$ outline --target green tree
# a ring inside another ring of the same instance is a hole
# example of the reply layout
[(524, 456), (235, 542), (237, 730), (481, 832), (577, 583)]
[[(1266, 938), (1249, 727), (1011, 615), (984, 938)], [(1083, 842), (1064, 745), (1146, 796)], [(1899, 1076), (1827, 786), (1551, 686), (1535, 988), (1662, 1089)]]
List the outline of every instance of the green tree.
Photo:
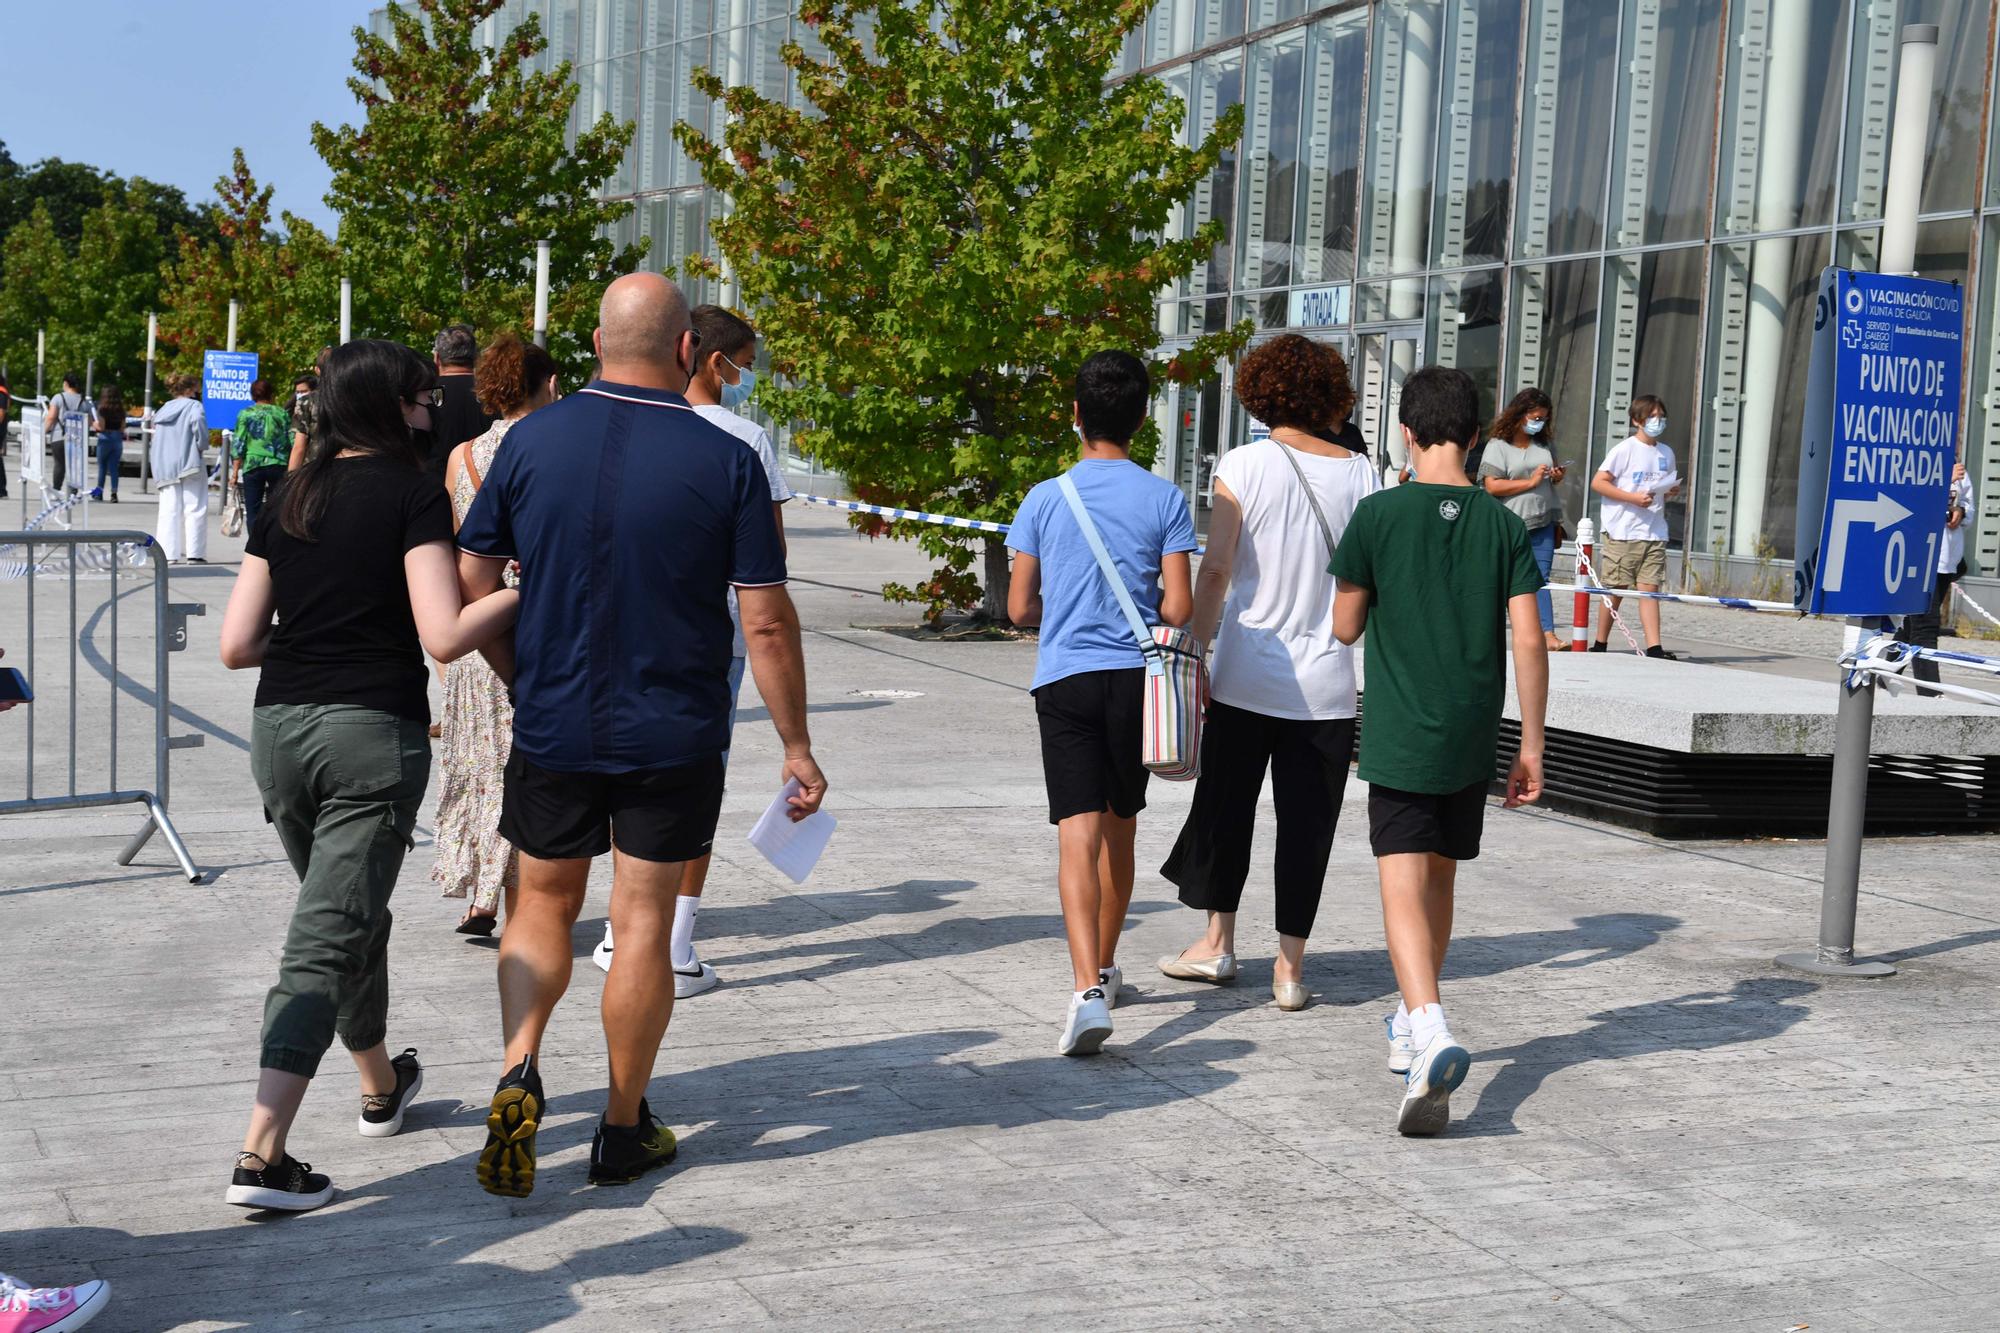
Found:
[(101, 204), (107, 187), (118, 192), (126, 206), (147, 215), (162, 236), (170, 236), (177, 227), (212, 240), (214, 234), (198, 210), (191, 207), (182, 191), (138, 177), (125, 179), (96, 167), (52, 158), (22, 167), (0, 146), (0, 237), (27, 219), (37, 202), (47, 206), (58, 235), (72, 250), (81, 237), (85, 216)]
[(4, 284), (5, 299), (0, 301), (0, 358), (10, 370), (10, 387), (17, 396), (26, 397), (32, 392), (38, 330), (47, 330), (45, 389), (58, 385), (75, 355), (74, 369), (82, 370), (81, 348), (67, 314), (72, 306), (72, 258), (57, 232), (52, 214), (46, 206), (38, 205), (8, 233), (0, 250), (0, 284)]
[(350, 89), (365, 112), (362, 126), (313, 126), (313, 144), (334, 172), (326, 202), (340, 214), (339, 243), (355, 283), (356, 328), (426, 346), (441, 326), (463, 319), (485, 334), (502, 328), (529, 329), (533, 313), (533, 257), (536, 241), (551, 240), (550, 350), (573, 372), (588, 364), (597, 302), (608, 281), (635, 268), (644, 252), (640, 247), (617, 248), (603, 233), (633, 207), (595, 197), (617, 170), (636, 128), (607, 114), (565, 139), (578, 91), (567, 62), (544, 74), (528, 65), (546, 46), (538, 16), (530, 14), (495, 47), (484, 46), (477, 31), (507, 0), (418, 0), (413, 10), (392, 4), (386, 9), (392, 36), (385, 39), (358, 28)]
[(309, 222), (285, 212), (281, 230), (271, 227), (273, 187), (260, 186), (238, 147), (230, 175), (218, 179), (212, 218), (218, 241), (205, 242), (183, 232), (162, 275), (164, 291), (160, 308), (161, 372), (200, 371), (203, 351), (226, 347), (228, 302), (239, 301), (238, 348), (259, 353), (262, 372), (282, 381), (309, 368), (319, 348), (337, 340), (339, 261), (333, 242)]
[[(684, 122), (675, 134), (733, 208), (713, 229), (783, 379), (760, 399), (779, 418), (800, 422), (800, 442), (873, 500), (991, 520), (1010, 521), (1028, 489), (1072, 461), (1070, 392), (1075, 368), (1093, 351), (1116, 346), (1147, 355), (1159, 345), (1157, 300), (1210, 256), (1224, 235), (1219, 221), (1170, 237), (1187, 199), (1241, 132), (1241, 106), (1230, 109), (1198, 147), (1181, 145), (1184, 105), (1156, 78), (1106, 84), (1126, 35), (1143, 20), (1151, 0), (805, 0), (799, 16), (816, 30), (824, 60), (788, 43), (782, 53), (810, 107), (799, 110), (698, 70), (696, 86), (725, 103), (731, 120), (720, 144)], [(1004, 616), (1008, 564), (1002, 540), (924, 525), (892, 524), (943, 563), (924, 587), (888, 586), (885, 595), (924, 602), (931, 616), (981, 600), (973, 559), (983, 552), (984, 610)], [(1248, 338), (1248, 325), (1204, 338), (1157, 370), (1182, 381), (1201, 379)], [(1156, 443), (1149, 423), (1135, 452), (1147, 462)]]

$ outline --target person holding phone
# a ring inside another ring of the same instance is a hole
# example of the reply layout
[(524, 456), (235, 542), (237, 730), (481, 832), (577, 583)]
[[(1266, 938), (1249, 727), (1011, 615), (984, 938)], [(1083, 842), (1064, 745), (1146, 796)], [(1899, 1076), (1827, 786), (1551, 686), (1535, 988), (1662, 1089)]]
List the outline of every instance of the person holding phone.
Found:
[(520, 595), (511, 588), (464, 606), (457, 578), (450, 497), (425, 471), (413, 441), (441, 397), (431, 365), (406, 346), (358, 339), (329, 353), (319, 394), (318, 447), (265, 505), (252, 529), (222, 627), (221, 657), (229, 669), (261, 668), (253, 715), (251, 766), (267, 814), (301, 880), (276, 984), (266, 1000), (256, 1102), (225, 1200), (246, 1208), (307, 1212), (334, 1197), (329, 1178), (288, 1154), (287, 1137), (308, 1085), (336, 1034), (349, 1049), (362, 1076), (359, 1133), (369, 1138), (395, 1135), (423, 1079), (414, 1048), (391, 1060), (387, 1052), (389, 900), (410, 841), (431, 767), (425, 653), (448, 663), (488, 643), (513, 625)]
[[(1557, 548), (1566, 537), (1564, 507), (1559, 488), (1567, 469), (1554, 456), (1553, 405), (1547, 394), (1532, 386), (1518, 391), (1490, 426), (1488, 443), (1478, 467), (1478, 479), (1483, 488), (1521, 518), (1527, 528), (1534, 558), (1546, 584)], [(1555, 632), (1554, 606), (1546, 585), (1536, 592), (1537, 608), (1546, 646), (1551, 651), (1562, 651), (1567, 646)]]

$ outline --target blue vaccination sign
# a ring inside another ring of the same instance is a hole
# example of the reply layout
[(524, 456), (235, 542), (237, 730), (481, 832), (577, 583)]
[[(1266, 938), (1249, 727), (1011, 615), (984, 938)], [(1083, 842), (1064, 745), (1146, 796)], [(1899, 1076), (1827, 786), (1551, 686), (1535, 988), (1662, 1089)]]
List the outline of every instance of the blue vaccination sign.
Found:
[(258, 354), (210, 350), (204, 351), (203, 368), (203, 400), (205, 423), (210, 429), (233, 430), (241, 412), (251, 404), (250, 387), (258, 377)]
[(1847, 616), (1901, 616), (1928, 610), (1932, 598), (1958, 436), (1963, 353), (1963, 292), (1954, 283), (1829, 268), (1820, 283), (1800, 464), (1795, 604), (1807, 613)]

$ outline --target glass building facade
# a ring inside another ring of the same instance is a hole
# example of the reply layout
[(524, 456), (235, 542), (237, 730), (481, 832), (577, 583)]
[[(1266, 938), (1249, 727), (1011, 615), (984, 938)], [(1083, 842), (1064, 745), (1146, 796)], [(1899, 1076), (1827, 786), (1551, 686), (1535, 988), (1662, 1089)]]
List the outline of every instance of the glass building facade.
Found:
[[(1478, 381), (1489, 412), (1520, 386), (1537, 385), (1552, 395), (1571, 515), (1584, 513), (1589, 472), (1626, 433), (1626, 404), (1639, 392), (1665, 398), (1686, 487), (1670, 511), (1676, 539), (1694, 559), (1789, 555), (1812, 291), (1825, 264), (1872, 266), (1880, 231), (1900, 27), (1936, 23), (1940, 44), (1919, 240), (1919, 271), (1971, 286), (1963, 450), (1979, 501), (1967, 561), (1988, 578), (2000, 564), (2000, 110), (1992, 93), (1997, 39), (1988, 0), (1163, 0), (1129, 40), (1118, 76), (1156, 75), (1182, 97), (1190, 143), (1237, 101), (1247, 110), (1244, 135), (1171, 224), (1184, 232), (1219, 217), (1226, 236), (1191, 276), (1161, 294), (1160, 329), (1168, 347), (1245, 318), (1265, 337), (1289, 329), (1336, 341), (1349, 356), (1363, 435), (1393, 460), (1397, 387), (1418, 365), (1456, 365)], [(670, 134), (677, 119), (719, 128), (720, 111), (688, 87), (698, 65), (776, 96), (798, 97), (778, 48), (812, 36), (783, 0), (510, 0), (493, 34), (536, 11), (551, 42), (545, 60), (576, 63), (580, 117), (610, 111), (640, 127), (611, 193), (637, 202), (623, 239), (650, 236), (655, 267), (710, 246), (707, 221), (719, 206)], [(1158, 466), (1202, 505), (1216, 458), (1248, 437), (1225, 365), (1202, 387), (1169, 390), (1156, 408), (1164, 442)], [(730, 298), (726, 281), (697, 299)]]

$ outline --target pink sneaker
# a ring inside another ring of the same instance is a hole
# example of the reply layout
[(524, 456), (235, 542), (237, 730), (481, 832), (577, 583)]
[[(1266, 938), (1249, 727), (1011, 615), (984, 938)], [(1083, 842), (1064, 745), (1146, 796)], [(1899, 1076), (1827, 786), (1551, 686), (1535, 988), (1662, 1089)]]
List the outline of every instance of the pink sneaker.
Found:
[(100, 1279), (74, 1287), (37, 1289), (0, 1272), (0, 1333), (66, 1333), (84, 1327), (101, 1311), (108, 1299), (110, 1284)]

